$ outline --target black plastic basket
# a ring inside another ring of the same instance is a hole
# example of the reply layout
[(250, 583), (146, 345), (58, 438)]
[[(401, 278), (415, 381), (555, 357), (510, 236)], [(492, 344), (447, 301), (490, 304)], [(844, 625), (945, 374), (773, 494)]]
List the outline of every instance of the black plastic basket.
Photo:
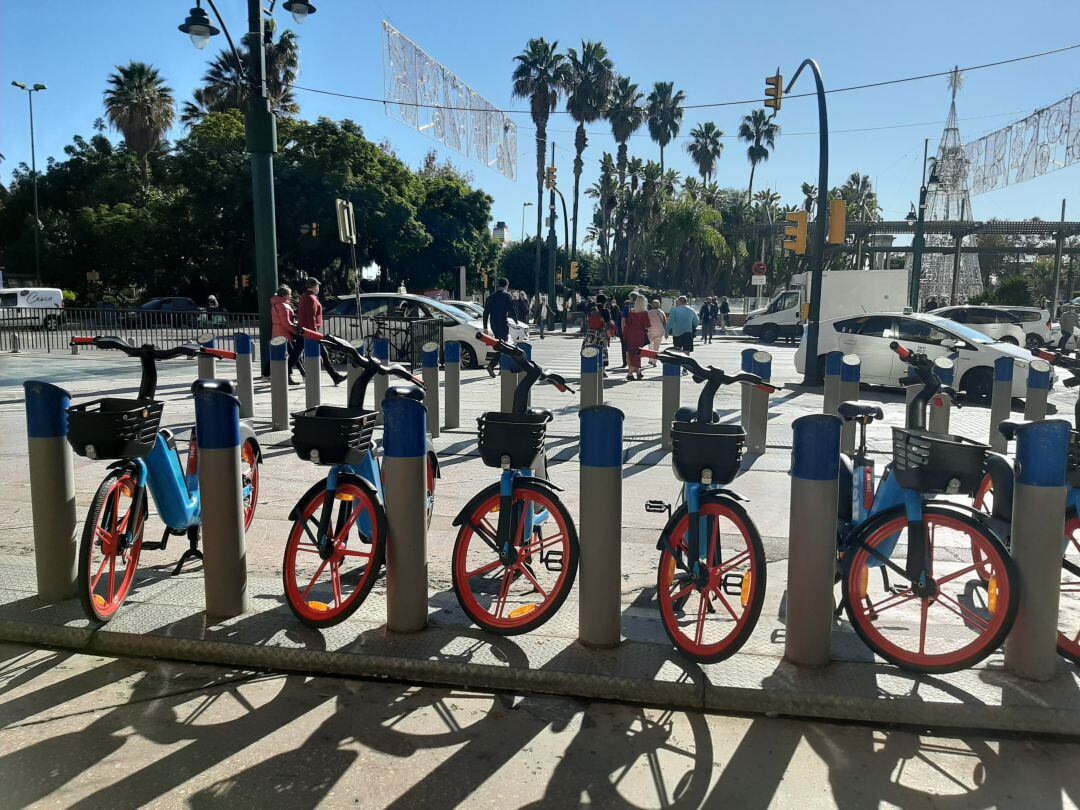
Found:
[(984, 463), (990, 446), (955, 435), (930, 433), (922, 430), (893, 427), (893, 473), (902, 487), (932, 494), (961, 494), (971, 496), (975, 494), (984, 475)]
[(319, 406), (292, 414), (292, 444), (300, 458), (320, 465), (349, 464), (358, 464), (370, 450), (372, 435), (377, 416), (377, 412), (332, 406)]
[(503, 467), (503, 458), (508, 457), (509, 469), (526, 469), (532, 467), (536, 459), (543, 451), (547, 423), (551, 417), (547, 414), (517, 414), (498, 412), (487, 412), (478, 418), (478, 446), (485, 465), (497, 468)]
[(94, 459), (115, 459), (145, 457), (154, 447), (164, 405), (163, 401), (117, 398), (103, 398), (68, 407), (68, 441), (77, 455)]
[(1067, 480), (1070, 487), (1075, 488), (1080, 488), (1080, 431), (1073, 429), (1070, 433), (1070, 438), (1068, 450), (1067, 473)]
[(745, 445), (746, 433), (742, 426), (731, 424), (713, 424), (673, 422), (671, 429), (672, 451), (672, 465), (677, 479), (686, 482), (725, 485), (733, 481), (738, 474)]

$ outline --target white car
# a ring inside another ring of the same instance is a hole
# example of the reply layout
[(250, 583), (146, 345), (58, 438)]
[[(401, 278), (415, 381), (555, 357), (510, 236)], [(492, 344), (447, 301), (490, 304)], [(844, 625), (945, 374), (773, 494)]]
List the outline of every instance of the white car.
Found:
[(973, 305), (937, 308), (928, 313), (962, 324), (995, 340), (1022, 346), (1026, 344), (1026, 333), (1018, 318), (1005, 308)]
[[(965, 326), (931, 314), (867, 314), (821, 321), (818, 339), (819, 368), (824, 369), (825, 355), (833, 351), (859, 355), (861, 363), (861, 383), (901, 388), (900, 379), (907, 374), (907, 366), (889, 347), (894, 340), (907, 348), (925, 354), (932, 359), (944, 356), (953, 358), (956, 368), (953, 387), (966, 392), (972, 399), (987, 400), (992, 392), (995, 360), (1003, 356), (1014, 359), (1013, 397), (1026, 397), (1027, 368), (1032, 358), (1030, 352), (1021, 347), (994, 341), (985, 335)], [(806, 339), (804, 335), (795, 356), (795, 367), (798, 373), (805, 373)]]
[[(441, 302), (461, 310), (482, 321), (484, 306), (476, 302), (456, 300), (446, 300)], [(528, 325), (509, 317), (510, 337), (513, 342), (528, 342), (529, 336), (529, 329)]]
[(1020, 322), (1026, 334), (1026, 346), (1030, 349), (1040, 348), (1049, 344), (1053, 336), (1053, 325), (1048, 310), (1035, 307), (1025, 307), (1011, 306), (1006, 308), (1008, 312), (1015, 316)]
[(13, 288), (0, 290), (0, 323), (7, 325), (17, 325), (37, 327), (51, 331), (56, 330), (61, 322), (63, 303), (63, 292), (56, 288)]

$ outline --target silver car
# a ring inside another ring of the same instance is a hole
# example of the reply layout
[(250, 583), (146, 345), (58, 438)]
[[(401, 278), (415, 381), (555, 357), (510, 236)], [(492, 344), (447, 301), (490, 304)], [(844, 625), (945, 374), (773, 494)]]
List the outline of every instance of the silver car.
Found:
[(1027, 337), (1024, 328), (1017, 316), (1005, 308), (975, 305), (964, 305), (936, 309), (929, 313), (962, 324), (995, 340), (1019, 346), (1026, 345)]

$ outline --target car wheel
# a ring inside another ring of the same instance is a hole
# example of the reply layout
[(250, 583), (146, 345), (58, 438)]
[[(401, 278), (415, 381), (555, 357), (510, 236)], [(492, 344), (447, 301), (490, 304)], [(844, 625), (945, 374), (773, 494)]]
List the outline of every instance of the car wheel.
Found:
[(768, 324), (761, 328), (760, 340), (765, 343), (773, 343), (777, 340), (778, 334), (777, 327), (773, 324)]
[(43, 325), (43, 329), (47, 331), (55, 331), (59, 326), (60, 321), (58, 316), (54, 315), (49, 315), (44, 318)]
[(460, 342), (461, 362), (461, 366), (466, 369), (473, 369), (478, 368), (477, 356), (473, 348), (465, 342)]
[(1017, 346), (1019, 345), (1018, 340), (1012, 336), (1008, 335), (1004, 336), (1000, 339), (1000, 342), (1005, 343), (1012, 345)]
[(966, 398), (970, 400), (983, 403), (988, 402), (992, 394), (994, 374), (992, 369), (985, 367), (977, 367), (969, 370), (964, 376), (961, 382), (961, 390), (965, 392)]
[(1026, 347), (1030, 350), (1035, 350), (1041, 348), (1043, 344), (1038, 335), (1032, 333), (1027, 335), (1025, 343)]

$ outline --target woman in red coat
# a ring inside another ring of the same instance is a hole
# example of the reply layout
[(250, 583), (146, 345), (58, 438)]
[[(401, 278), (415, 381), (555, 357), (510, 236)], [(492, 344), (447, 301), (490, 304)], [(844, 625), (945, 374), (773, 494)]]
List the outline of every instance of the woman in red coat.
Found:
[(646, 298), (641, 295), (635, 295), (630, 313), (624, 320), (622, 328), (622, 340), (626, 350), (628, 369), (627, 380), (643, 379), (641, 349), (649, 343), (648, 331), (650, 326), (650, 320), (646, 307)]

